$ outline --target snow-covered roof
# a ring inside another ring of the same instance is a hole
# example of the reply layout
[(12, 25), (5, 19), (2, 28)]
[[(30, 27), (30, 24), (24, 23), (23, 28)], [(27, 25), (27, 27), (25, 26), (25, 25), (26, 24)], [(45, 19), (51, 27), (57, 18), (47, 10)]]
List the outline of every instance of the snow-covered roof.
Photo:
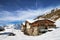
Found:
[(35, 20), (29, 19), (25, 20), (29, 22), (32, 23), (38, 20), (44, 20), (46, 18), (40, 18)]
[(55, 22), (54, 20), (48, 19), (49, 20)]
[[(42, 18), (34, 20), (30, 19), (26, 20), (27, 21), (31, 23), (32, 23), (38, 20), (45, 20), (45, 18)], [(54, 21), (50, 19), (46, 19), (51, 21), (55, 22)]]
[(40, 17), (38, 20), (44, 20), (45, 18)]
[(27, 21), (31, 23), (32, 23), (38, 20), (27, 19), (26, 21)]

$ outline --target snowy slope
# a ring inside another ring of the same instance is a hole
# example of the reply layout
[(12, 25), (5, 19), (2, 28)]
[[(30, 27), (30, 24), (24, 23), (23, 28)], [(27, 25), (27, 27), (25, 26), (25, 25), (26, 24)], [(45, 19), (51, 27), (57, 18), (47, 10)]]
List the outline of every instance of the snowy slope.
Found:
[(0, 40), (60, 40), (60, 25), (59, 26), (60, 21), (60, 19), (58, 19), (55, 24), (58, 26), (56, 27), (59, 27), (59, 28), (56, 29), (50, 32), (48, 32), (44, 34), (37, 36), (29, 36), (25, 35), (20, 31), (22, 30), (17, 30), (13, 28), (7, 29), (3, 32), (12, 32), (16, 34), (15, 36), (2, 35), (0, 35)]
[(13, 30), (16, 35), (17, 36), (13, 36), (1, 35), (0, 38), (2, 40), (60, 40), (60, 28), (55, 29), (54, 31), (50, 32), (48, 32), (44, 34), (37, 36), (27, 36), (23, 34), (20, 30), (14, 30), (16, 29)]
[(55, 23), (57, 27), (60, 27), (60, 17), (58, 20), (57, 19)]

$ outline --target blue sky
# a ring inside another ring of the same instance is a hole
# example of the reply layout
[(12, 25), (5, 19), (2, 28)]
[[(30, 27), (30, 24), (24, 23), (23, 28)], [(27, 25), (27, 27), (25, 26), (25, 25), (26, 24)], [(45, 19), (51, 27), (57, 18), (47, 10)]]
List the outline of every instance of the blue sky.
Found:
[(25, 21), (27, 19), (32, 19), (38, 16), (43, 14), (48, 11), (49, 11), (54, 8), (58, 8), (56, 7), (60, 8), (60, 0), (0, 0), (0, 24), (5, 24), (14, 23), (18, 23), (22, 21)]
[(0, 10), (1, 10), (14, 11), (20, 9), (25, 9), (29, 8), (32, 9), (36, 9), (36, 1), (37, 1), (37, 8), (45, 8), (51, 6), (56, 6), (60, 4), (60, 0), (5, 0), (0, 0)]

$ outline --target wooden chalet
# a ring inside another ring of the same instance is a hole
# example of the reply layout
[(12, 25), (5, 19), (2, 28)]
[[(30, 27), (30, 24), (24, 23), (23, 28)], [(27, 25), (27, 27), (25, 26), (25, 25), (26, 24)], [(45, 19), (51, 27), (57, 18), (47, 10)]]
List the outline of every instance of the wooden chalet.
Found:
[(25, 25), (22, 25), (21, 29), (25, 34), (32, 35), (39, 35), (39, 32), (43, 31), (42, 30), (42, 28), (44, 32), (46, 28), (46, 30), (50, 28), (55, 28), (57, 26), (53, 23), (56, 23), (50, 20), (44, 19), (46, 20), (39, 20), (35, 21), (32, 23), (31, 23), (27, 21), (26, 20)]

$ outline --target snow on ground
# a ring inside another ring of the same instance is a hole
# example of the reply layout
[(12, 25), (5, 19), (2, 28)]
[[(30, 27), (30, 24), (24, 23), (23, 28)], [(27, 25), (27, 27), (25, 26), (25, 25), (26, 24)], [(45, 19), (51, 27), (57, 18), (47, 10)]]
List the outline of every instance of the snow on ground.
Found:
[(25, 35), (20, 31), (22, 30), (17, 30), (12, 28), (8, 29), (7, 29), (4, 31), (2, 32), (12, 32), (16, 34), (15, 36), (2, 35), (0, 35), (0, 40), (60, 40), (60, 28), (59, 25), (60, 27), (59, 23), (60, 23), (60, 19), (58, 19), (55, 24), (57, 25), (58, 28), (59, 26), (59, 28), (53, 30), (54, 31), (48, 32), (47, 33), (37, 36), (29, 36)]
[(57, 27), (60, 27), (60, 17), (55, 23)]
[[(55, 29), (54, 31), (48, 32), (44, 34), (37, 36), (29, 36), (25, 35), (19, 30), (17, 30), (13, 29), (13, 33), (17, 34), (14, 36), (1, 35), (0, 36), (0, 40), (60, 40), (60, 28)], [(9, 31), (12, 31), (10, 30), (6, 29)], [(7, 32), (7, 31), (6, 30), (6, 32)]]

